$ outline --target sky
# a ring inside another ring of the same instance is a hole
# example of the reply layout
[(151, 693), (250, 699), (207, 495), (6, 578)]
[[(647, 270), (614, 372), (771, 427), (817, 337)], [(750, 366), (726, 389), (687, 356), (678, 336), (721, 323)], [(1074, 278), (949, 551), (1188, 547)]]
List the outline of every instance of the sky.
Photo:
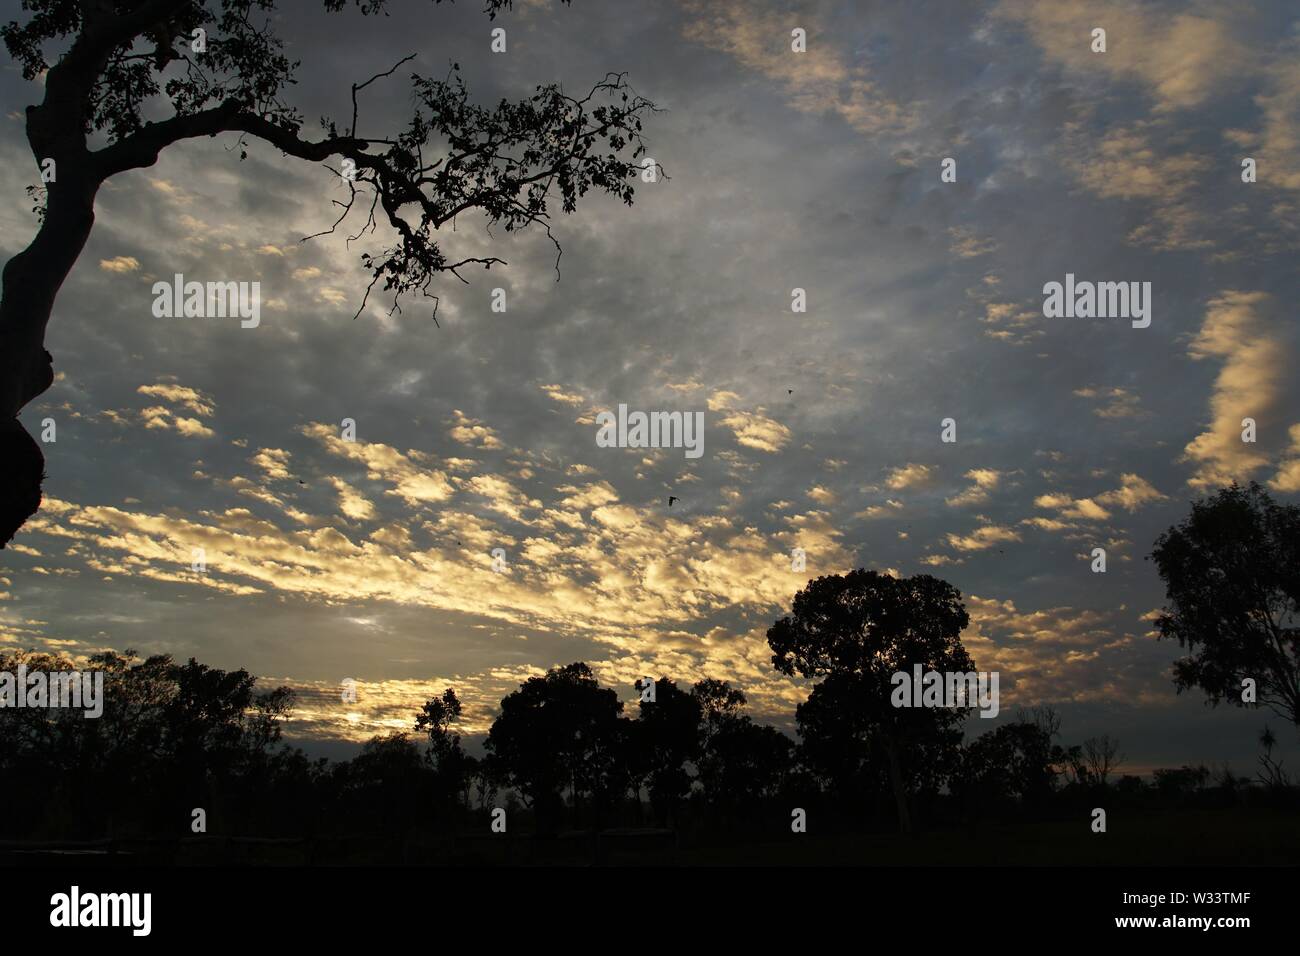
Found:
[[(22, 415), (31, 430), (53, 418), (44, 508), (0, 557), (0, 643), (83, 656), (111, 647), (243, 669), (300, 694), (286, 738), (315, 752), (345, 755), (374, 734), (408, 729), (421, 702), (451, 685), (465, 704), (465, 733), (484, 734), (501, 697), (551, 666), (583, 660), (630, 704), (638, 677), (724, 678), (747, 692), (750, 714), (788, 730), (809, 685), (774, 672), (764, 634), (808, 579), (860, 567), (943, 577), (961, 591), (972, 622), (961, 638), (979, 669), (1000, 672), (1001, 717), (972, 720), (972, 733), (1014, 718), (1015, 706), (1055, 705), (1066, 743), (1106, 732), (1119, 738), (1127, 772), (1199, 762), (1251, 775), (1265, 713), (1207, 707), (1200, 692), (1176, 693), (1169, 671), (1180, 650), (1151, 631), (1165, 594), (1148, 555), (1158, 534), (1187, 515), (1189, 502), (1233, 480), (1258, 480), (1283, 502), (1300, 492), (1300, 405), (1295, 377), (1300, 124), (1300, 11), (1288, 0), (1224, 3), (1027, 0), (781, 3), (728, 0), (525, 2), (490, 23), (473, 0), (451, 6), (401, 2), (384, 18), (323, 14), (318, 3), (282, 3), (276, 27), (302, 68), (289, 98), (307, 118), (349, 116), (351, 87), (414, 52), (414, 60), (360, 93), (360, 131), (378, 137), (410, 116), (410, 73), (442, 78), (456, 61), (476, 103), (491, 104), (553, 81), (578, 94), (613, 70), (662, 109), (646, 121), (647, 151), (667, 175), (639, 185), (634, 206), (591, 195), (554, 224), (563, 259), (540, 231), (489, 236), (482, 221), (463, 216), (442, 239), (453, 256), (500, 256), (509, 265), (440, 282), (437, 325), (426, 303), (362, 302), (366, 241), (304, 237), (328, 228), (347, 189), (337, 174), (251, 141), (243, 161), (233, 135), (172, 146), (153, 167), (112, 178), (98, 194), (95, 231), (56, 303), (47, 338), (58, 381)], [(0, 242), (7, 257), (21, 249), (36, 229), (26, 189), (39, 175), (24, 138), (22, 109), (41, 95), (9, 62), (0, 76)], [(188, 279), (260, 282), (262, 321), (154, 317), (152, 283), (179, 273)], [(1150, 327), (1119, 319), (1045, 318), (1043, 285), (1077, 279), (1151, 283)], [(596, 417), (617, 408), (704, 414), (704, 451), (599, 447)], [(506, 29), (506, 53), (490, 52), (493, 28)], [(1257, 442), (1240, 441), (1242, 418), (1256, 420)], [(339, 700), (344, 678), (357, 681), (357, 703)], [(1106, 573), (1092, 572), (1093, 548), (1106, 549)], [(1242, 182), (1244, 157), (1256, 160), (1257, 181)], [(206, 572), (192, 571), (193, 548), (205, 548)]]

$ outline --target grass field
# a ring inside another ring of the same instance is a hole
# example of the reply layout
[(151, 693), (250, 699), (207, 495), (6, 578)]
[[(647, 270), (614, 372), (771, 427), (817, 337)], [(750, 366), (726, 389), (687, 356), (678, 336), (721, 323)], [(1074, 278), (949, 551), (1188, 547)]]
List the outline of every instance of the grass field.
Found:
[(1110, 813), (1106, 833), (1092, 833), (1086, 816), (1077, 823), (1037, 823), (928, 831), (908, 838), (897, 834), (839, 834), (820, 836), (812, 832), (769, 842), (739, 842), (723, 846), (683, 847), (677, 854), (678, 865), (924, 865), (947, 866), (980, 865), (1135, 865), (1170, 866), (1193, 865), (1300, 865), (1300, 815), (1280, 811), (1240, 809), (1233, 810)]

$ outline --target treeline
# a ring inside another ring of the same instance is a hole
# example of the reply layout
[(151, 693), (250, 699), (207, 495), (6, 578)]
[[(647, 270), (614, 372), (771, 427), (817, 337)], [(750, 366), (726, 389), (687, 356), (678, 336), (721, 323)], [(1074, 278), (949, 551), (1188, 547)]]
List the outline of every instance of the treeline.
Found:
[[(551, 834), (567, 829), (657, 825), (695, 834), (787, 831), (794, 807), (817, 815), (819, 828), (870, 829), (900, 825), (900, 790), (906, 815), (923, 826), (960, 825), (983, 820), (1051, 819), (1097, 805), (1097, 800), (1153, 807), (1295, 801), (1284, 772), (1258, 785), (1229, 773), (1189, 767), (1157, 771), (1152, 785), (1130, 776), (1114, 779), (1119, 744), (1105, 737), (1063, 747), (1057, 714), (1038, 707), (969, 740), (951, 723), (934, 723), (892, 748), (858, 703), (824, 681), (796, 711), (797, 741), (747, 716), (744, 692), (720, 680), (703, 680), (688, 688), (661, 677), (628, 708), (580, 662), (553, 669), (503, 698), (480, 758), (467, 753), (456, 730), (463, 708), (451, 688), (413, 714), (412, 731), (373, 738), (351, 761), (312, 760), (280, 739), (294, 696), (286, 687), (259, 693), (253, 675), (158, 656), (140, 660), (130, 653), (94, 656), (89, 666), (106, 671), (104, 716), (86, 720), (78, 710), (0, 709), (0, 824), (7, 839), (56, 839), (190, 834), (196, 808), (204, 811), (207, 833), (255, 836), (487, 831), (492, 809), (505, 807), (512, 832)], [(72, 669), (66, 658), (29, 652), (0, 655), (0, 671)]]

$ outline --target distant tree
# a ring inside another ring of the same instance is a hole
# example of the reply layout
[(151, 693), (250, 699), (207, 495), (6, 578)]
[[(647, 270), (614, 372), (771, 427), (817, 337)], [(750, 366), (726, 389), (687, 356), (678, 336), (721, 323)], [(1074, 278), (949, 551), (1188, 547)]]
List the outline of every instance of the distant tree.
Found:
[(646, 729), (639, 720), (617, 719), (603, 739), (602, 751), (593, 763), (595, 772), (592, 780), (593, 800), (593, 825), (603, 825), (610, 810), (619, 804), (631, 801), (635, 824), (639, 825), (642, 821), (641, 790), (650, 773), (650, 750), (643, 742)]
[(1123, 759), (1119, 751), (1119, 740), (1108, 735), (1085, 739), (1082, 747), (1081, 758), (1090, 781), (1100, 787), (1105, 787), (1109, 776)]
[(1270, 728), (1266, 726), (1259, 738), (1259, 743), (1264, 749), (1264, 753), (1259, 756), (1258, 761), (1260, 768), (1257, 774), (1257, 778), (1263, 785), (1271, 790), (1277, 791), (1289, 789), (1291, 784), (1289, 774), (1283, 769), (1283, 761), (1274, 758), (1272, 753), (1278, 741)]
[(698, 707), (700, 721), (698, 730), (700, 753), (697, 763), (697, 777), (701, 785), (701, 791), (706, 803), (713, 803), (722, 796), (722, 780), (724, 769), (715, 742), (719, 734), (741, 720), (746, 698), (743, 692), (722, 680), (707, 678), (696, 683), (690, 692)]
[(1166, 768), (1156, 769), (1153, 773), (1155, 789), (1166, 798), (1182, 801), (1190, 798), (1204, 789), (1210, 778), (1210, 770), (1203, 765), (1174, 768)]
[(1265, 490), (1253, 481), (1247, 489), (1234, 484), (1193, 505), (1189, 519), (1160, 535), (1151, 554), (1167, 590), (1168, 605), (1154, 622), (1160, 638), (1174, 638), (1191, 653), (1175, 663), (1174, 674), (1178, 691), (1199, 686), (1214, 706), (1225, 700), (1237, 706), (1255, 706), (1243, 700), (1243, 683), (1248, 677), (1256, 682), (1257, 701), (1300, 728), (1300, 506), (1276, 504)]
[[(358, 132), (357, 94), (392, 73), (415, 54), (351, 87), (352, 114), (344, 123), (322, 116), (320, 139), (303, 136), (303, 117), (284, 97), (295, 82), (298, 63), (288, 60), (273, 25), (283, 17), (272, 0), (23, 0), (24, 18), (0, 29), (6, 48), (25, 79), (37, 83), (42, 100), (25, 110), (26, 137), (38, 168), (53, 162), (54, 177), (35, 190), (41, 222), (33, 240), (4, 266), (0, 309), (0, 485), (0, 548), (40, 505), (44, 460), (40, 445), (22, 428), (17, 414), (52, 385), (54, 372), (44, 336), (57, 293), (85, 246), (93, 225), (96, 193), (105, 181), (122, 173), (154, 165), (163, 150), (180, 142), (231, 134), (243, 159), (251, 139), (302, 161), (321, 164), (338, 155), (351, 174), (338, 177), (347, 193), (331, 233), (360, 205), (364, 219), (356, 236), (375, 232), (381, 221), (392, 236), (392, 245), (360, 260), (370, 279), (361, 308), (376, 283), (397, 302), (404, 293), (426, 296), (435, 280), (467, 268), (503, 263), (498, 257), (448, 255), (434, 233), (465, 215), (479, 213), (487, 224), (512, 232), (536, 224), (550, 236), (554, 211), (570, 212), (587, 192), (606, 192), (631, 204), (642, 153), (642, 117), (654, 105), (630, 92), (622, 74), (608, 74), (581, 97), (568, 96), (557, 83), (537, 87), (529, 98), (485, 108), (471, 104), (456, 63), (445, 80), (411, 75), (412, 116), (404, 128), (366, 137)], [(356, 8), (360, 15), (383, 15), (388, 0), (323, 0), (325, 14)], [(511, 6), (511, 0), (484, 0), (489, 16)]]
[[(778, 620), (767, 632), (774, 667), (782, 674), (839, 682), (839, 697), (861, 717), (884, 752), (901, 831), (911, 831), (904, 752), (920, 740), (935, 737), (958, 726), (971, 709), (967, 705), (950, 708), (893, 707), (891, 679), (896, 672), (911, 674), (913, 665), (943, 672), (969, 672), (975, 668), (959, 637), (969, 620), (958, 591), (952, 585), (926, 574), (905, 578), (859, 569), (848, 574), (819, 577), (795, 595), (791, 614)], [(923, 772), (918, 762), (910, 772)]]
[(620, 772), (620, 755), (624, 739), (621, 717), (622, 705), (613, 690), (600, 688), (586, 663), (576, 663), (550, 669), (544, 677), (531, 677), (501, 701), (501, 712), (491, 726), (485, 747), (506, 784), (515, 788), (537, 815), (539, 827), (548, 832), (558, 825), (566, 789), (574, 796), (575, 810), (581, 797), (588, 796), (597, 812), (624, 790)]
[(697, 763), (702, 798), (714, 817), (733, 818), (753, 811), (763, 802), (776, 796), (787, 778), (793, 762), (793, 742), (776, 728), (758, 724), (741, 712), (746, 702), (745, 694), (724, 681), (708, 679), (695, 683), (692, 694), (699, 706), (699, 728), (700, 752)]
[(292, 693), (285, 687), (263, 694), (256, 693), (256, 678), (246, 670), (224, 671), (202, 664), (191, 658), (187, 663), (168, 668), (173, 691), (163, 706), (161, 720), (164, 730), (164, 752), (175, 766), (191, 770), (197, 776), (220, 771), (239, 762), (250, 752), (261, 752), (280, 740), (281, 719), (287, 715), (292, 703)]
[(674, 681), (662, 676), (656, 682), (653, 702), (642, 697), (639, 703), (639, 732), (636, 745), (643, 748), (647, 786), (652, 806), (660, 823), (675, 822), (678, 804), (689, 795), (694, 779), (686, 767), (699, 759), (701, 745), (700, 727), (701, 711), (699, 702), (692, 694), (680, 690)]
[(1059, 748), (1054, 748), (1047, 731), (1037, 724), (1022, 719), (1000, 726), (973, 739), (963, 750), (960, 773), (952, 777), (951, 787), (974, 811), (1003, 806), (1009, 808), (1031, 808), (1044, 805), (1053, 792), (1056, 774), (1055, 764), (1059, 756)]
[(729, 806), (742, 815), (779, 795), (793, 765), (794, 742), (774, 726), (756, 723), (746, 715), (722, 728), (711, 742), (711, 758), (718, 768), (716, 802)]
[(720, 727), (741, 716), (741, 711), (746, 704), (745, 694), (740, 689), (732, 688), (727, 681), (707, 678), (696, 683), (693, 687), (691, 693), (698, 705), (702, 722), (701, 732), (705, 740)]
[(474, 789), (478, 795), (478, 807), (480, 811), (489, 810), (497, 806), (497, 798), (502, 785), (504, 774), (499, 766), (499, 762), (489, 755), (477, 761), (474, 767), (471, 777)]
[(441, 697), (432, 697), (424, 704), (415, 721), (415, 731), (428, 737), (430, 758), (435, 767), (447, 760), (450, 755), (460, 750), (460, 737), (452, 732), (451, 727), (462, 715), (462, 706), (452, 688), (446, 688)]
[(1017, 708), (1016, 719), (1018, 723), (1031, 724), (1037, 728), (1049, 741), (1053, 741), (1059, 736), (1061, 724), (1061, 717), (1054, 707), (1044, 704), (1026, 708)]
[[(29, 671), (103, 671), (104, 679), (103, 716), (86, 720), (79, 709), (0, 708), (0, 778), (12, 783), (0, 789), (0, 820), (23, 820), (27, 835), (41, 827), (66, 835), (98, 835), (128, 826), (154, 832), (188, 825), (177, 808), (206, 807), (214, 827), (235, 815), (216, 812), (219, 808), (243, 806), (256, 816), (250, 793), (264, 788), (277, 772), (294, 764), (278, 750), (282, 723), (291, 708), (293, 695), (286, 687), (258, 692), (255, 677), (244, 670), (223, 671), (192, 661), (180, 665), (164, 654), (141, 661), (129, 650), (124, 655), (105, 651), (78, 665), (64, 656), (21, 652), (0, 652), (0, 671), (14, 672), (24, 663)], [(314, 770), (302, 766), (293, 772), (310, 777)]]
[(394, 837), (402, 837), (421, 817), (423, 808), (430, 804), (432, 775), (418, 744), (405, 733), (396, 732), (374, 737), (363, 746), (361, 753), (351, 760), (335, 765), (334, 772), (340, 797), (341, 822), (356, 825), (354, 821), (362, 820)]
[(459, 736), (450, 729), (461, 718), (462, 706), (452, 688), (446, 688), (441, 697), (430, 698), (416, 716), (415, 732), (425, 735), (430, 743), (425, 756), (435, 774), (439, 802), (445, 805), (455, 802), (468, 807), (469, 799), (468, 794), (478, 762), (464, 751)]
[(1136, 795), (1141, 793), (1145, 790), (1145, 785), (1140, 777), (1129, 774), (1125, 774), (1120, 777), (1114, 788), (1117, 793), (1125, 795)]

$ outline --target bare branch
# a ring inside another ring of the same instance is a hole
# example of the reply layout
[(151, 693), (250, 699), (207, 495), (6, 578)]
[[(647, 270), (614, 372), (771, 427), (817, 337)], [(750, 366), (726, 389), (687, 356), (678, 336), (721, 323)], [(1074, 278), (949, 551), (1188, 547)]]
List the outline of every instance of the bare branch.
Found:
[(390, 76), (403, 64), (415, 58), (416, 54), (410, 54), (400, 60), (386, 72), (376, 74), (361, 84), (353, 84), (351, 89), (353, 109), (350, 135), (355, 137), (358, 114), (357, 93), (378, 79)]

